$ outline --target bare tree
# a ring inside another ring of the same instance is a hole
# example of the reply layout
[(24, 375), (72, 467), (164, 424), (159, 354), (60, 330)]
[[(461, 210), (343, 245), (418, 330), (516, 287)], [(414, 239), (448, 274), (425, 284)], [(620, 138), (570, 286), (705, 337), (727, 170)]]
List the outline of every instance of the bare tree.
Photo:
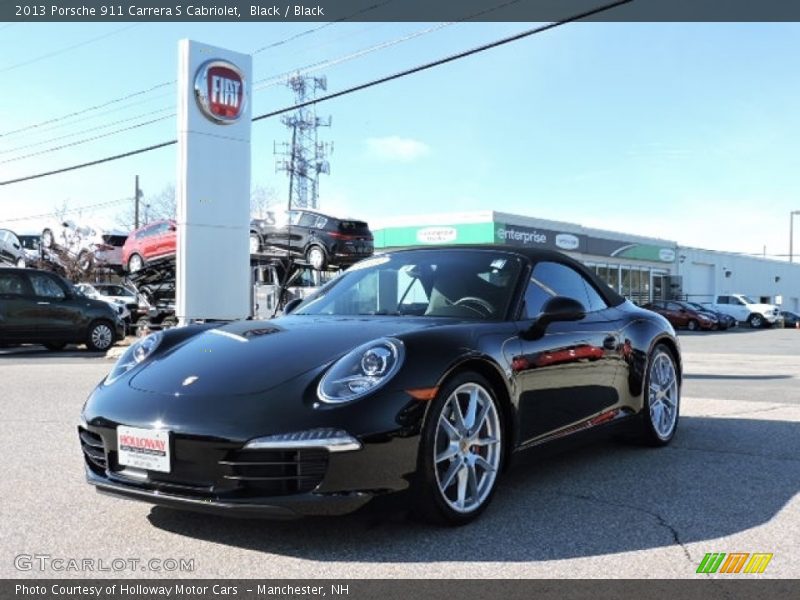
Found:
[[(175, 185), (169, 184), (153, 197), (145, 195), (140, 199), (139, 214), (139, 228), (154, 221), (165, 219), (174, 219), (176, 215)], [(134, 199), (131, 198), (130, 203), (126, 209), (117, 214), (115, 220), (116, 224), (126, 231), (132, 231), (135, 227), (135, 212)]]
[(278, 195), (274, 187), (270, 186), (263, 186), (259, 185), (254, 187), (251, 192), (250, 207), (251, 217), (261, 219), (265, 218), (267, 213), (277, 209), (279, 201)]

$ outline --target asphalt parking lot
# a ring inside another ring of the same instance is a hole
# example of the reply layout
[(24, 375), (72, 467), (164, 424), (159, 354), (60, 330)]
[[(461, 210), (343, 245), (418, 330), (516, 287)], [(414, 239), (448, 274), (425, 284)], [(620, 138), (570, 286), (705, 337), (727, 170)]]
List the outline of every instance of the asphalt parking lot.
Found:
[(193, 577), (326, 578), (470, 578), (604, 577), (691, 578), (706, 552), (766, 552), (775, 555), (762, 577), (800, 577), (800, 381), (800, 331), (790, 329), (681, 334), (685, 372), (680, 429), (672, 445), (664, 449), (645, 449), (606, 441), (517, 467), (505, 476), (493, 504), (477, 523), (458, 529), (435, 528), (404, 519), (401, 513), (385, 516), (359, 515), (336, 519), (283, 522), (233, 520), (178, 512), (98, 495), (83, 481), (83, 464), (74, 425), (86, 394), (110, 368), (110, 360), (81, 350), (53, 353), (35, 350), (0, 350), (0, 419), (6, 430), (0, 441), (3, 464), (0, 491), (0, 577), (173, 576), (179, 573), (133, 571), (90, 573), (17, 570), (14, 557), (22, 554), (84, 559), (194, 559), (195, 571), (179, 574)]

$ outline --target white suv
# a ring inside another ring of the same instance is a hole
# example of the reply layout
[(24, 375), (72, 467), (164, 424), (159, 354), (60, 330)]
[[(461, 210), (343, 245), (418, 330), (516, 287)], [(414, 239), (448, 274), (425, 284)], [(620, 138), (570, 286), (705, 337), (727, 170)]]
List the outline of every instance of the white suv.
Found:
[(729, 294), (727, 295), (719, 295), (714, 304), (706, 305), (717, 311), (731, 316), (740, 322), (746, 322), (753, 328), (760, 328), (767, 324), (772, 325), (779, 319), (780, 312), (778, 307), (774, 305), (759, 303), (756, 302), (744, 294)]

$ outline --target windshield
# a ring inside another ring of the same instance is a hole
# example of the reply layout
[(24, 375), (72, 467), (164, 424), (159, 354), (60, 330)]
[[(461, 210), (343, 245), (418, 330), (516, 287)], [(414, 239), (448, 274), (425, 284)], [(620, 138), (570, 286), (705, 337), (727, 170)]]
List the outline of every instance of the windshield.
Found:
[(505, 318), (522, 270), (522, 262), (519, 257), (502, 252), (486, 250), (418, 250), (373, 257), (357, 264), (300, 304), (292, 314), (317, 315), (403, 315), (494, 320)]
[(39, 250), (39, 235), (20, 235), (19, 238), (21, 244), (25, 249), (34, 250)]

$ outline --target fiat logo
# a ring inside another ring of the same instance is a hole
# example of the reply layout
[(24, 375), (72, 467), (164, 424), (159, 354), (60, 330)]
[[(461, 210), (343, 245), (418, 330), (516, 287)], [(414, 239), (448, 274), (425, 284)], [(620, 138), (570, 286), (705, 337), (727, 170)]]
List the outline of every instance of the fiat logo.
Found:
[(196, 100), (201, 111), (209, 120), (219, 124), (231, 124), (238, 121), (244, 110), (246, 98), (244, 77), (241, 71), (232, 63), (222, 60), (211, 60), (202, 64), (197, 72), (194, 83)]

